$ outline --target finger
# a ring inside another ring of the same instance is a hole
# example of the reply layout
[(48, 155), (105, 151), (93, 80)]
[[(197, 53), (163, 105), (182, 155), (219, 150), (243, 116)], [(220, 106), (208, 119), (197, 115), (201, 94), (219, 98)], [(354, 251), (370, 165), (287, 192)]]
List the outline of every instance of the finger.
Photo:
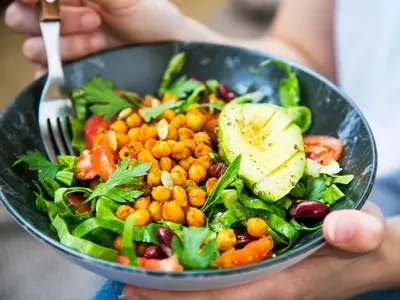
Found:
[[(81, 0), (62, 0), (60, 1), (62, 5), (78, 6), (82, 6), (83, 5), (83, 1)], [(39, 2), (39, 0), (20, 0), (20, 1), (32, 6), (33, 5)]]
[[(63, 36), (60, 43), (62, 60), (65, 61), (76, 59), (83, 56), (105, 49), (107, 44), (106, 38), (100, 31), (96, 31), (88, 34), (78, 34), (66, 36)], [(47, 61), (43, 41), (41, 37), (31, 37), (24, 42), (23, 47), (23, 53), (26, 58), (32, 62), (45, 65)]]
[(380, 208), (375, 204), (371, 202), (368, 202), (362, 207), (361, 211), (365, 212), (366, 213), (376, 217), (381, 220), (384, 220), (384, 216)]
[[(63, 6), (61, 10), (61, 30), (62, 34), (70, 34), (91, 32), (100, 26), (101, 22), (101, 19), (97, 13), (88, 7), (83, 7)], [(35, 10), (24, 3), (18, 2), (13, 2), (7, 9), (5, 13), (5, 23), (14, 30), (18, 32), (30, 35), (40, 35), (40, 29)]]
[(323, 229), (324, 235), (328, 243), (335, 247), (351, 252), (363, 253), (368, 252), (372, 252), (379, 248), (383, 241), (385, 228), (384, 224), (380, 218), (374, 215), (360, 211), (352, 210), (343, 210), (330, 213), (324, 220)]
[(45, 75), (48, 71), (47, 67), (40, 65), (36, 68), (36, 69), (34, 77), (34, 79), (38, 79)]

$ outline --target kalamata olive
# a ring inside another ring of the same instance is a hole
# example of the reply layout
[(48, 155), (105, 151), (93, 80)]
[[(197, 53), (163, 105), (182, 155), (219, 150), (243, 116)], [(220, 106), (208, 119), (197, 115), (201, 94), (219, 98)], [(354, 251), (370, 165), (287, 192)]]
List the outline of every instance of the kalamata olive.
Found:
[(177, 235), (171, 230), (167, 228), (163, 227), (159, 227), (155, 232), (155, 234), (156, 238), (159, 243), (167, 246), (171, 248), (172, 242), (173, 237), (176, 236), (177, 238)]
[(219, 83), (217, 87), (218, 94), (225, 102), (229, 102), (235, 98), (236, 96), (234, 92), (233, 92), (231, 88), (224, 84), (220, 83)]
[(165, 254), (164, 253), (160, 247), (155, 245), (151, 245), (146, 248), (144, 252), (144, 257), (150, 259), (160, 259), (165, 258)]
[(211, 166), (208, 172), (208, 176), (211, 177), (220, 178), (223, 174), (225, 172), (225, 168), (226, 168), (225, 164), (220, 162), (221, 163), (217, 163)]
[(321, 202), (313, 200), (296, 200), (290, 207), (288, 211), (289, 215), (297, 220), (308, 221), (318, 221), (323, 219), (330, 211), (328, 206)]
[(240, 249), (245, 247), (250, 242), (255, 240), (256, 239), (247, 232), (243, 232), (245, 233), (239, 234), (236, 236), (237, 242), (235, 246), (236, 249)]

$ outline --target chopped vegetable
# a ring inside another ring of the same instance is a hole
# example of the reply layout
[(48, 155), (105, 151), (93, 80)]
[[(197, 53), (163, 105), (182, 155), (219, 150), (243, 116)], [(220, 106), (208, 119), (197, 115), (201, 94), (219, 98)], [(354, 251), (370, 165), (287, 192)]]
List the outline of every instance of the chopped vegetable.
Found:
[(36, 170), (38, 173), (38, 177), (40, 181), (46, 178), (55, 179), (59, 170), (61, 169), (61, 165), (52, 163), (45, 158), (39, 151), (35, 150), (36, 151), (28, 151), (26, 154), (19, 156), (17, 161), (12, 165), (14, 166), (22, 162), (27, 163), (32, 170)]

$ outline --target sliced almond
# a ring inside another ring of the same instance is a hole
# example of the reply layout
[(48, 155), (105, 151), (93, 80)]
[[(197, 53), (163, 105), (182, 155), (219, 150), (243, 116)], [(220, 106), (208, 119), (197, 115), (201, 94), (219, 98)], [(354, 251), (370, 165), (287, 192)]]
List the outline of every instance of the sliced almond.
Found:
[(164, 170), (161, 175), (161, 181), (164, 187), (171, 189), (174, 187), (174, 182), (172, 177), (170, 173)]
[(141, 118), (144, 119), (145, 119), (145, 111), (144, 113), (143, 109), (139, 109), (138, 112)]
[(160, 140), (165, 140), (167, 137), (169, 132), (168, 127), (168, 122), (164, 119), (163, 119), (158, 123), (157, 132), (158, 130), (158, 135)]
[(118, 143), (116, 134), (113, 130), (109, 130), (106, 135), (107, 135), (108, 143), (110, 147), (111, 150), (116, 151), (118, 146)]
[(131, 107), (128, 107), (122, 110), (121, 111), (118, 115), (118, 120), (123, 120), (130, 116), (132, 114), (133, 110)]
[(152, 107), (156, 107), (160, 105), (161, 105), (160, 99), (159, 101), (157, 98), (153, 98), (152, 100), (151, 98), (151, 103)]
[(209, 156), (211, 159), (215, 159), (215, 155), (211, 152), (210, 151)]

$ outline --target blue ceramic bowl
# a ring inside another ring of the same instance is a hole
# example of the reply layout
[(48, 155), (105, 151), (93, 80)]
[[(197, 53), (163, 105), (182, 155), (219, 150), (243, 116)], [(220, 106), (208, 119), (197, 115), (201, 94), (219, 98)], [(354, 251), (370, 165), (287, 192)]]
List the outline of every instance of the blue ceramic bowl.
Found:
[[(187, 271), (172, 273), (135, 268), (93, 258), (71, 249), (60, 244), (54, 232), (50, 230), (48, 218), (37, 211), (31, 183), (34, 174), (23, 167), (12, 168), (11, 166), (17, 156), (31, 149), (44, 149), (40, 138), (37, 119), (39, 98), (46, 78), (41, 78), (31, 84), (9, 104), (0, 119), (0, 133), (2, 140), (0, 147), (0, 167), (3, 171), (0, 176), (0, 197), (5, 206), (18, 223), (34, 236), (55, 248), (68, 259), (77, 264), (102, 276), (125, 283), (154, 288), (174, 290), (193, 290), (217, 288), (250, 281), (284, 269), (309, 256), (325, 243), (321, 231), (303, 235), (294, 248), (280, 256), (255, 264), (231, 269), (199, 271)], [(170, 42), (166, 43), (125, 47), (93, 55), (65, 65), (65, 72), (69, 88), (75, 89), (96, 74), (116, 82), (118, 87), (136, 91), (140, 94), (155, 93), (166, 65), (173, 55), (183, 50), (187, 51), (187, 62), (183, 71), (204, 80), (214, 78), (233, 87), (238, 94), (261, 90), (264, 95), (263, 102), (278, 102), (277, 84), (285, 75), (278, 67), (270, 66), (257, 75), (249, 72), (266, 59), (273, 58), (267, 54), (236, 47), (202, 43), (186, 43)], [(376, 149), (372, 133), (363, 115), (352, 101), (332, 83), (319, 75), (303, 67), (289, 62), (298, 75), (302, 94), (302, 100), (312, 111), (314, 119), (311, 133), (338, 136), (346, 147), (340, 163), (345, 171), (355, 175), (355, 179), (344, 191), (347, 196), (333, 207), (334, 210), (347, 208), (360, 209), (367, 199), (373, 186), (377, 166)]]

